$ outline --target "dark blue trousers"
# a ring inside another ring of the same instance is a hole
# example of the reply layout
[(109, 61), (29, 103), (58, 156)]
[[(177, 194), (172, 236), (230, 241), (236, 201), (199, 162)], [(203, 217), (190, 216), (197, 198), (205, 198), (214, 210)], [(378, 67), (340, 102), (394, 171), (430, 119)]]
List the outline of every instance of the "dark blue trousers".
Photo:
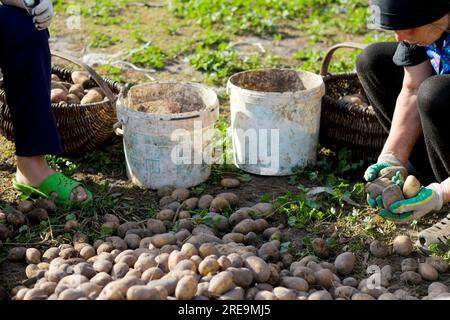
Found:
[(0, 68), (3, 74), (6, 97), (7, 102), (11, 109), (16, 149), (16, 155), (26, 157), (50, 154), (57, 154), (62, 151), (60, 139), (51, 105), (50, 95), (51, 85), (51, 56), (48, 42), (49, 36), (48, 30), (37, 31), (32, 21), (32, 17), (24, 10), (10, 6), (0, 5)]

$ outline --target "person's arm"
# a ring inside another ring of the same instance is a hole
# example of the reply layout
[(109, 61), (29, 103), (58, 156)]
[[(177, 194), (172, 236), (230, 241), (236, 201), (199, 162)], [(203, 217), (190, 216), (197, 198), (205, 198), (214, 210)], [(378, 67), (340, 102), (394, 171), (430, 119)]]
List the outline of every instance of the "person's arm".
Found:
[(417, 96), (419, 88), (423, 81), (430, 77), (433, 72), (431, 64), (428, 60), (416, 66), (405, 67), (405, 72), (402, 89), (397, 100), (389, 135), (383, 148), (381, 154), (392, 154), (405, 165), (408, 160), (414, 146), (422, 132), (421, 123), (417, 103)]
[(1, 3), (5, 5), (9, 5), (18, 7), (22, 9), (26, 9), (24, 4), (23, 0), (0, 0)]

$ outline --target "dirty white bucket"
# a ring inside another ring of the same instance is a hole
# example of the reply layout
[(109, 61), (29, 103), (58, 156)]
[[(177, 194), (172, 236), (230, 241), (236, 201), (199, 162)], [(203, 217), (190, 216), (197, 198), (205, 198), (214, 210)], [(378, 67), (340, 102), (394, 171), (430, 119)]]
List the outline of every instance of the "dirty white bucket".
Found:
[(253, 174), (272, 176), (282, 176), (292, 174), (295, 166), (303, 167), (316, 162), (320, 124), (321, 102), (325, 92), (325, 88), (322, 77), (313, 73), (288, 69), (265, 69), (242, 72), (235, 74), (228, 81), (227, 88), (230, 98), (230, 105), (232, 128), (233, 156), (235, 165), (245, 171)]
[(219, 115), (219, 101), (214, 91), (199, 84), (166, 81), (139, 85), (133, 87), (127, 92), (122, 92), (119, 96), (117, 106), (117, 112), (119, 123), (116, 127), (123, 136), (127, 175), (135, 184), (153, 189), (157, 189), (163, 186), (188, 187), (196, 186), (209, 178), (211, 171), (212, 135), (208, 134), (209, 130), (213, 130)]

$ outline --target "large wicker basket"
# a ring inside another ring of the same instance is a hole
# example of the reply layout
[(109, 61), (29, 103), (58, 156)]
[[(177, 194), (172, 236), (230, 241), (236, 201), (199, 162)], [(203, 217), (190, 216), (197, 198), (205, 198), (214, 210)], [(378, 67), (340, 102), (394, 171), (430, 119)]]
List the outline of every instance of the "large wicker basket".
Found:
[[(121, 87), (117, 82), (100, 77), (93, 69), (84, 63), (68, 55), (56, 52), (52, 52), (53, 56), (58, 57), (80, 66), (90, 73), (91, 81), (91, 86), (100, 86), (105, 93), (108, 100), (101, 102), (81, 105), (64, 103), (52, 104), (63, 148), (63, 155), (79, 155), (96, 149), (112, 136), (114, 132), (113, 127), (117, 120), (115, 105), (117, 99), (117, 95), (120, 91)], [(10, 109), (6, 102), (5, 94), (2, 83), (0, 83), (0, 133), (12, 142), (14, 138)], [(69, 68), (58, 66), (52, 66), (52, 73), (58, 75), (60, 79), (66, 82), (72, 83), (71, 75), (73, 70)]]
[(376, 116), (371, 106), (361, 106), (340, 100), (344, 95), (358, 94), (365, 94), (356, 73), (350, 73), (332, 74), (328, 73), (328, 67), (334, 52), (340, 48), (349, 48), (364, 49), (366, 45), (348, 42), (335, 45), (329, 49), (323, 61), (322, 66), (321, 74), (324, 80), (326, 88), (326, 95), (323, 97), (321, 119), (320, 140), (321, 145), (336, 151), (344, 147), (351, 150), (354, 159), (363, 160), (367, 162), (375, 162), (387, 138), (387, 133), (381, 125)]

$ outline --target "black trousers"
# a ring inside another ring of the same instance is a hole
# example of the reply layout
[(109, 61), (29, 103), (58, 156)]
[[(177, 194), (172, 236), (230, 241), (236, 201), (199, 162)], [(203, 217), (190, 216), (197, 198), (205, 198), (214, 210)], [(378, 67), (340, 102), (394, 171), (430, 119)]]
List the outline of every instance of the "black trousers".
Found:
[[(418, 107), (423, 130), (423, 134), (418, 140), (411, 154), (409, 162), (417, 172), (415, 173), (424, 185), (434, 182), (441, 182), (450, 176), (450, 135), (448, 131), (450, 126), (450, 75), (435, 75), (422, 82), (418, 92)], [(404, 73), (404, 68), (396, 66), (392, 59), (397, 47), (398, 43), (376, 43), (367, 47), (357, 59), (357, 74), (382, 126), (389, 132), (397, 99), (401, 90)]]
[(17, 156), (33, 156), (51, 154), (59, 154), (62, 150), (60, 140), (50, 100), (51, 78), (51, 56), (48, 42), (49, 34), (47, 30), (37, 31), (32, 21), (32, 17), (25, 11), (15, 7), (3, 5), (0, 9), (0, 68), (3, 74), (6, 97), (7, 102), (11, 109)]

